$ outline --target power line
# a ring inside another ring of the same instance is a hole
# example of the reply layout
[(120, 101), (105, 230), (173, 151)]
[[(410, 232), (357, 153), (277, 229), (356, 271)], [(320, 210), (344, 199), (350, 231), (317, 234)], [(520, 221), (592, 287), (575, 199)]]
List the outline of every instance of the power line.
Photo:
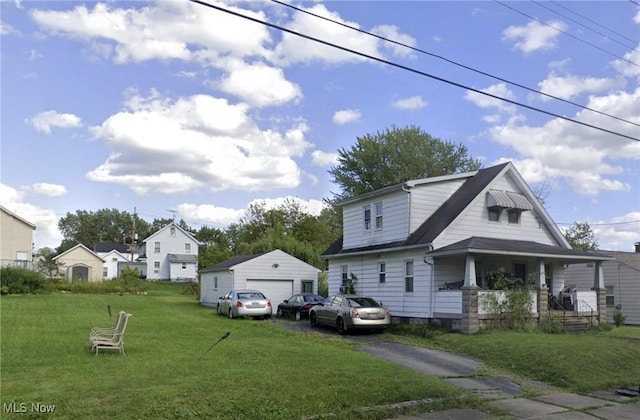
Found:
[(380, 35), (363, 30), (329, 18), (325, 17), (283, 2), (279, 0), (270, 0), (273, 2), (291, 8), (295, 10), (315, 17), (344, 27), (382, 40), (439, 59), (460, 67), (474, 72), (512, 85), (562, 102), (602, 115), (630, 124), (640, 127), (640, 124), (582, 105), (526, 86), (519, 83), (508, 80), (460, 63), (434, 53), (411, 46), (407, 44), (386, 38)]
[(566, 35), (590, 46), (608, 54), (614, 57), (622, 60), (630, 64), (640, 67), (640, 64), (627, 59), (598, 46), (590, 42), (584, 40), (572, 34), (557, 28), (553, 26), (523, 12), (502, 2), (498, 0), (493, 0), (498, 4), (526, 17), (553, 29), (558, 32)]
[[(589, 223), (590, 226), (601, 226), (620, 225), (629, 224), (640, 223), (640, 220), (634, 220), (630, 221), (622, 222), (600, 223)], [(557, 225), (572, 225), (576, 222), (572, 223), (559, 223), (558, 221)]]
[(570, 17), (560, 13), (557, 11), (535, 0), (531, 0), (531, 2), (556, 14), (581, 26), (601, 36), (626, 48), (629, 48), (634, 51), (638, 51), (634, 46), (630, 46), (610, 37), (603, 33), (598, 31)]
[(393, 62), (358, 51), (314, 37), (268, 22), (234, 11), (215, 5), (207, 3), (201, 0), (189, 0), (189, 1), (238, 17), (282, 31), (328, 46), (356, 55), (414, 73), (454, 86), (486, 96), (531, 110), (587, 127), (631, 140), (640, 142), (640, 138), (634, 137), (590, 124), (548, 111), (486, 92), (434, 75), (397, 63)]
[(637, 1), (632, 0), (628, 0), (629, 2), (636, 5), (636, 6), (640, 6), (640, 2), (639, 4)]
[(635, 40), (630, 38), (603, 25), (568, 8), (560, 3), (552, 0), (548, 0), (549, 2), (574, 14), (589, 22), (602, 28), (612, 33), (633, 43), (639, 43), (640, 41)]

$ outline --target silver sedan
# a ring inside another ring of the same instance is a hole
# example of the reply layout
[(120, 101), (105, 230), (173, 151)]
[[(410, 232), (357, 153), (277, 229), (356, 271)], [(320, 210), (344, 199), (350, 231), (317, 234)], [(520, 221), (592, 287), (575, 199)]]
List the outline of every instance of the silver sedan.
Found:
[(374, 299), (370, 297), (357, 295), (336, 295), (327, 298), (321, 303), (311, 308), (309, 315), (311, 326), (326, 325), (336, 328), (341, 335), (350, 330), (372, 330), (378, 332), (384, 331), (391, 323), (391, 315), (389, 310), (385, 308), (378, 302)]
[(272, 303), (262, 292), (255, 290), (246, 290), (233, 290), (218, 299), (217, 312), (220, 315), (225, 315), (231, 318), (241, 317), (246, 316), (254, 318), (271, 318), (272, 314)]

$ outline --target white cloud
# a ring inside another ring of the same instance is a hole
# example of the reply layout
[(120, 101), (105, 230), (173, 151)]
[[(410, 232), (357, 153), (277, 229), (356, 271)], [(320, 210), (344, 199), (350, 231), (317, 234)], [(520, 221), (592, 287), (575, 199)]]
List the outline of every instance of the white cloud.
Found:
[(126, 186), (141, 194), (153, 192), (168, 193), (184, 192), (198, 188), (207, 188), (214, 191), (236, 189), (246, 191), (253, 191), (295, 187), (300, 184), (301, 170), (292, 158), (302, 156), (311, 145), (304, 137), (309, 127), (303, 122), (297, 122), (282, 132), (271, 130), (261, 130), (249, 116), (247, 104), (230, 104), (227, 100), (205, 95), (196, 95), (171, 101), (153, 92), (147, 97), (133, 95), (127, 102), (128, 109), (111, 116), (99, 126), (91, 128), (95, 137), (102, 139), (113, 151), (110, 157), (100, 166), (87, 174), (89, 179), (101, 182), (112, 182)]
[(392, 107), (403, 110), (410, 110), (423, 108), (427, 106), (427, 102), (420, 96), (415, 96), (401, 99), (392, 102)]
[(44, 247), (49, 247), (54, 248), (60, 245), (62, 239), (62, 235), (58, 229), (57, 225), (59, 220), (55, 213), (51, 210), (45, 209), (25, 202), (24, 193), (4, 184), (0, 183), (0, 202), (5, 208), (37, 226), (34, 232), (34, 245), (36, 250)]
[(60, 113), (50, 110), (38, 114), (31, 119), (24, 120), (30, 124), (39, 132), (50, 134), (52, 127), (67, 128), (72, 128), (81, 126), (81, 120), (77, 115), (66, 113)]
[(634, 243), (639, 241), (638, 233), (640, 230), (640, 211), (634, 211), (621, 216), (615, 217), (607, 221), (597, 221), (590, 225), (600, 249), (609, 250), (634, 252)]
[[(544, 80), (538, 83), (539, 91), (564, 99), (571, 99), (583, 93), (600, 93), (611, 89), (624, 87), (626, 81), (621, 78), (616, 79), (608, 78), (581, 77), (572, 75), (564, 76), (558, 76), (552, 73)], [(549, 97), (537, 95), (537, 97), (543, 101), (548, 101), (553, 99)]]
[(254, 199), (244, 209), (236, 209), (220, 207), (210, 204), (193, 204), (187, 203), (178, 205), (177, 210), (182, 218), (199, 222), (206, 224), (212, 224), (225, 227), (232, 223), (236, 223), (248, 215), (248, 211), (251, 205), (259, 204), (263, 204), (267, 210), (277, 208), (289, 202), (298, 203), (302, 211), (311, 215), (318, 216), (325, 205), (323, 201), (319, 200), (304, 200), (297, 197), (289, 196), (285, 197)]
[(539, 50), (550, 50), (557, 47), (557, 38), (562, 33), (558, 31), (566, 31), (567, 25), (560, 21), (549, 21), (546, 25), (536, 21), (532, 21), (524, 26), (510, 26), (503, 31), (503, 39), (510, 41), (516, 41), (513, 47), (527, 53)]
[[(625, 172), (624, 164), (637, 165), (640, 160), (640, 142), (632, 141), (559, 119), (553, 119), (538, 127), (519, 125), (512, 121), (503, 125), (495, 126), (489, 130), (490, 137), (495, 141), (514, 150), (518, 157), (512, 160), (529, 182), (538, 182), (544, 179), (564, 179), (576, 193), (595, 196), (602, 191), (629, 191), (631, 186), (617, 177)], [(618, 92), (603, 96), (592, 96), (586, 106), (640, 124), (640, 117), (635, 110), (640, 109), (640, 87), (633, 92)], [(576, 114), (573, 118), (598, 127), (605, 127), (613, 131), (632, 136), (637, 136), (637, 127), (621, 121), (613, 120), (603, 115), (584, 110)]]
[(20, 31), (19, 31), (11, 25), (5, 22), (1, 21), (0, 22), (0, 36), (15, 35), (20, 35)]
[(636, 77), (640, 76), (640, 66), (634, 63), (640, 63), (640, 43), (637, 48), (623, 55), (624, 60), (620, 59), (617, 59), (612, 62), (612, 64), (616, 70), (624, 76), (629, 77)]
[(48, 196), (53, 197), (61, 196), (67, 194), (66, 188), (62, 185), (46, 183), (42, 182), (43, 183), (37, 183), (33, 184), (31, 188), (35, 193)]
[(261, 107), (279, 105), (292, 101), (299, 100), (302, 96), (301, 90), (299, 86), (286, 80), (284, 73), (281, 69), (265, 65), (260, 63), (256, 64), (248, 64), (233, 60), (233, 65), (228, 65), (229, 74), (216, 84), (222, 91), (236, 96), (245, 102), (256, 107)]
[(341, 110), (335, 112), (332, 118), (332, 122), (337, 125), (343, 125), (359, 121), (361, 118), (361, 112), (356, 109), (348, 109), (346, 110)]
[(320, 150), (316, 150), (311, 153), (312, 159), (312, 165), (317, 166), (323, 167), (330, 166), (337, 164), (338, 158), (338, 153), (332, 153), (324, 152)]
[[(516, 98), (512, 91), (508, 89), (505, 83), (499, 83), (484, 89), (478, 89), (482, 92), (495, 96), (495, 97), (484, 95), (480, 93), (472, 91), (466, 91), (464, 98), (468, 101), (483, 109), (493, 109), (501, 114), (505, 114), (511, 117), (517, 117), (517, 107), (513, 104), (496, 98), (502, 98), (514, 101)], [(485, 117), (485, 121), (492, 123), (496, 123), (502, 118), (497, 114)]]
[(415, 55), (412, 49), (404, 46), (413, 47), (417, 46), (414, 38), (406, 34), (401, 33), (396, 25), (380, 25), (373, 28), (370, 32), (395, 42), (386, 42), (382, 43), (382, 47), (391, 49), (394, 56), (403, 57), (414, 57)]

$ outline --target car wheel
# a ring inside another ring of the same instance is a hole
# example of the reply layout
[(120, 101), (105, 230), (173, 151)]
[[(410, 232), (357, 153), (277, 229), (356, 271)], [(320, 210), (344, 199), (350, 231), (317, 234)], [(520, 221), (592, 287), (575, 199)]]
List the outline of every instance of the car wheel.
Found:
[(220, 315), (222, 314), (221, 311), (220, 305), (217, 305), (217, 314)]
[(295, 319), (296, 321), (300, 321), (301, 319), (301, 315), (300, 311), (296, 311), (295, 314)]
[(343, 319), (338, 317), (336, 325), (338, 333), (341, 334), (341, 335), (346, 333), (346, 327)]
[(231, 319), (235, 318), (234, 317), (231, 307), (228, 312), (228, 317)]
[(317, 325), (317, 323), (316, 314), (312, 312), (310, 314), (310, 326), (312, 327), (316, 327)]
[(270, 315), (266, 315), (265, 314), (264, 319), (268, 319), (267, 320), (272, 318), (272, 316)]
[(282, 318), (284, 315), (284, 314), (281, 308), (279, 307), (278, 306), (277, 312), (277, 316), (278, 318)]

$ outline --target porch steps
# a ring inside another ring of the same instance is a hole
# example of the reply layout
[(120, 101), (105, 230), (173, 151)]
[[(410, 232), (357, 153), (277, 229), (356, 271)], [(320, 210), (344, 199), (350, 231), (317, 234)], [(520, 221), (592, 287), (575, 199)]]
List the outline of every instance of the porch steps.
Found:
[(588, 317), (586, 317), (574, 312), (566, 312), (563, 316), (563, 311), (554, 310), (550, 310), (548, 315), (554, 318), (559, 322), (562, 323), (563, 331), (567, 333), (582, 333), (587, 332), (591, 328), (592, 324)]

